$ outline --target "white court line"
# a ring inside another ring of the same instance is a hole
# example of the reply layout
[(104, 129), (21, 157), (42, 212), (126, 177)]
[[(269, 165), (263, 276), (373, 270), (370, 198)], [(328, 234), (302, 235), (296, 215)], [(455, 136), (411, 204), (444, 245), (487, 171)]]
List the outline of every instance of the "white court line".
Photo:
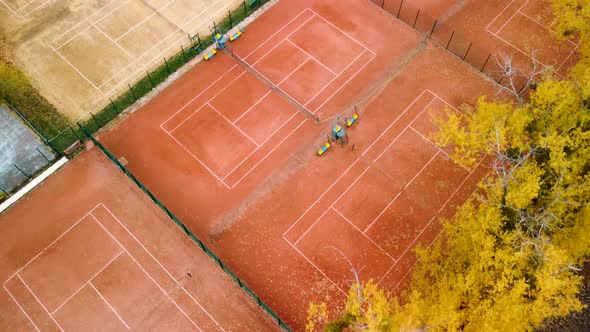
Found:
[(5, 285), (3, 285), (4, 288), (8, 294), (14, 302), (20, 309), (28, 319), (33, 326), (34, 326), (36, 330), (40, 332), (40, 330), (34, 322), (22, 307), (19, 303), (14, 297)]
[(92, 282), (89, 281), (88, 283), (100, 297), (104, 302), (113, 312), (119, 319), (127, 328), (127, 329), (131, 329), (130, 328), (126, 322), (123, 319), (116, 311), (112, 306), (104, 297), (96, 288), (92, 283)]
[(316, 58), (303, 49), (293, 42), (288, 38), (285, 38), (285, 40), (292, 44), (294, 46), (302, 52), (308, 56), (308, 60), (310, 58), (312, 59), (323, 67), (334, 75), (338, 75), (339, 73), (338, 74), (329, 68), (324, 64)]
[(121, 50), (122, 50), (129, 59), (133, 60), (133, 57), (116, 41), (111, 38), (110, 36), (97, 26), (95, 24), (91, 25), (98, 30), (114, 44)]
[[(184, 290), (201, 309), (221, 330), (225, 331), (218, 322), (192, 295), (186, 291), (183, 287), (162, 264), (143, 244), (128, 228), (127, 226), (123, 224), (115, 214), (104, 204), (100, 202), (100, 204), (125, 230), (144, 250), (169, 276), (171, 278)], [(177, 228), (180, 229), (180, 227)]]
[(270, 90), (261, 98), (257, 101), (251, 106), (232, 123), (235, 124), (247, 114), (256, 106), (269, 95), (272, 91), (272, 89), (268, 89)]
[(338, 210), (334, 207), (332, 205), (331, 209), (333, 210), (352, 226), (361, 234), (366, 238), (374, 245), (383, 253), (387, 256), (395, 263), (397, 260), (384, 250), (383, 250), (381, 246), (379, 245), (368, 236), (365, 234), (355, 225), (345, 216)]
[(313, 58), (309, 57), (303, 62), (303, 63), (298, 66), (292, 71), (284, 78), (279, 82), (275, 85), (279, 86), (290, 77), (299, 69), (304, 65), (311, 59)]
[[(552, 33), (552, 31), (549, 27), (542, 23), (525, 13), (520, 10), (519, 9), (519, 13), (524, 16), (538, 25), (542, 27), (551, 33)], [(575, 46), (577, 44), (568, 39), (565, 40), (570, 43)]]
[[(308, 232), (310, 232), (313, 227), (326, 215), (329, 210), (333, 208), (333, 207), (339, 199), (345, 195), (352, 186), (357, 183), (364, 174), (369, 170), (371, 166), (369, 165), (355, 180), (351, 182), (347, 189), (343, 191), (323, 213), (316, 219), (312, 225), (308, 227), (304, 233), (292, 244), (296, 245), (302, 239), (306, 236)], [(347, 173), (348, 169), (343, 173), (343, 174)]]
[(8, 278), (7, 279), (3, 284), (5, 284), (16, 275), (25, 268), (34, 260), (40, 256), (42, 254), (56, 242), (65, 235), (74, 227), (80, 223), (84, 218), (89, 215), (92, 210), (99, 206), (98, 203), (94, 208), (90, 210), (84, 215), (79, 219), (58, 237), (31, 259)]
[[(472, 176), (473, 172), (472, 170), (465, 178), (445, 202), (442, 207), (438, 210), (428, 223), (415, 238), (406, 248), (402, 253), (399, 258), (397, 262), (392, 266), (386, 272), (381, 279), (377, 284), (378, 286), (382, 282), (387, 275), (397, 264), (397, 263), (401, 261), (404, 256), (410, 249), (422, 234), (427, 229), (440, 213), (447, 205), (467, 180)], [(478, 168), (484, 159), (483, 157), (473, 170)], [(476, 187), (469, 197), (478, 189)]]
[(93, 83), (83, 74), (78, 70), (76, 66), (75, 66), (69, 61), (56, 49), (51, 45), (49, 45), (56, 54), (57, 54), (70, 66), (80, 75), (92, 86), (97, 90), (104, 96), (107, 96)]
[(163, 126), (180, 112), (193, 102), (195, 100), (198, 98), (204, 93), (213, 87), (216, 83), (222, 79), (230, 72), (235, 68), (239, 66), (237, 64), (232, 66), (229, 70), (214, 81), (206, 88), (204, 89), (194, 97), (188, 101), (185, 105), (180, 108), (175, 112), (159, 126), (165, 131), (167, 131), (167, 130), (163, 128)]
[(568, 60), (575, 52), (581, 44), (582, 42), (580, 41), (572, 50), (564, 60), (559, 66), (558, 68), (557, 66), (557, 71), (559, 71), (565, 64)]
[[(239, 74), (227, 84), (220, 89), (210, 98), (206, 101), (199, 107), (184, 119), (176, 126), (167, 132), (172, 133), (183, 124), (191, 117), (201, 109), (208, 104), (231, 85), (240, 78), (247, 72), (245, 70)], [(193, 101), (196, 97), (176, 112), (165, 121), (163, 122), (161, 126), (168, 121), (173, 117), (180, 111)], [(219, 80), (218, 78), (214, 83), (210, 85), (200, 93), (197, 97), (203, 93), (211, 88), (213, 84)], [(238, 65), (234, 65), (228, 72), (235, 68)], [(225, 74), (220, 77), (220, 79), (226, 75)]]
[(528, 0), (523, 3), (508, 20), (495, 32), (495, 34), (499, 34), (510, 21), (517, 15), (520, 11), (528, 2)]
[(55, 319), (49, 312), (36, 295), (29, 287), (20, 276), (20, 275), (17, 274), (18, 279), (20, 279), (27, 289), (33, 296), (36, 300), (43, 308), (44, 310), (58, 327), (62, 332), (64, 331), (62, 327), (60, 325)]
[[(518, 52), (522, 53), (524, 55), (529, 58), (531, 58), (531, 55), (522, 50), (518, 47), (514, 45), (510, 42), (498, 35), (490, 32), (491, 34), (506, 44), (510, 46)], [(549, 66), (545, 64), (537, 59), (536, 58), (537, 63), (541, 64), (543, 67), (547, 67)]]
[(110, 236), (123, 250), (141, 269), (145, 274), (160, 290), (182, 313), (199, 331), (203, 331), (200, 328), (188, 315), (169, 295), (153, 278), (143, 267), (135, 258), (135, 257), (128, 252), (125, 246), (122, 245), (119, 241), (91, 212), (91, 215), (93, 218)]
[[(103, 9), (108, 7), (110, 5), (116, 1), (117, 0), (112, 0), (99, 9), (82, 20), (75, 24), (71, 27), (63, 32), (51, 41), (48, 44), (53, 45), (56, 41), (69, 32), (78, 26), (90, 19), (94, 16), (100, 13)], [(128, 2), (130, 0), (126, 0), (117, 7), (112, 11), (103, 16), (99, 21), (95, 22), (96, 23), (108, 16), (113, 12)], [(80, 33), (80, 32), (76, 34), (76, 35)], [(70, 38), (68, 41), (71, 40)]]
[[(419, 96), (415, 98), (393, 122), (375, 139), (371, 145), (364, 150), (361, 154), (330, 186), (309, 206), (300, 216), (283, 234), (283, 237), (305, 216), (340, 180), (341, 178), (345, 176), (348, 172), (361, 158), (365, 154), (380, 140), (383, 135), (388, 132), (391, 127), (427, 92), (431, 93), (427, 88), (421, 92)], [(433, 98), (437, 98), (432, 94)]]
[[(373, 56), (373, 58), (367, 62), (348, 79), (333, 93), (321, 104), (319, 105), (313, 113), (315, 114), (318, 111), (334, 96), (342, 89), (353, 79), (371, 62), (375, 59), (376, 56)], [(372, 53), (370, 50), (369, 51)]]
[(8, 5), (8, 3), (2, 0), (0, 0), (0, 4), (1, 2), (13, 15), (20, 19), (24, 18), (20, 15)]
[(342, 293), (346, 296), (349, 294), (343, 290), (328, 276), (319, 268), (306, 256), (295, 246), (287, 239), (283, 236), (283, 239), (296, 251), (306, 260), (321, 274), (327, 279)]
[[(303, 106), (307, 106), (310, 103), (320, 94), (338, 78), (342, 72), (344, 72), (358, 60), (366, 51), (366, 50), (362, 52), (357, 56), (357, 57), (342, 70), (341, 73), (333, 77), (326, 85), (310, 98), (310, 100)], [(317, 108), (314, 112), (314, 114), (317, 110)]]
[(375, 55), (377, 55), (375, 53), (366, 46), (341, 29), (337, 26), (325, 18), (321, 15), (311, 9), (309, 10), (334, 28), (362, 47)]
[(88, 17), (76, 24), (49, 43), (52, 47), (56, 47), (56, 49), (59, 49), (67, 44), (90, 28), (90, 26), (94, 25), (100, 22), (104, 19), (109, 16), (116, 11), (129, 2), (129, 0), (124, 1), (118, 6), (107, 13), (97, 21), (90, 24), (85, 27), (80, 31), (76, 33), (71, 37), (57, 47), (52, 44), (59, 39), (64, 35), (76, 27), (92, 17), (101, 11), (116, 0), (113, 0), (93, 14), (89, 15)]
[[(127, 35), (132, 32), (148, 20), (153, 17), (157, 15), (157, 13), (161, 13), (159, 8), (158, 10), (149, 15), (141, 21), (136, 24), (125, 32), (125, 33), (118, 37), (117, 37), (116, 41), (117, 41), (123, 38)], [(171, 4), (177, 0), (171, 0), (162, 7), (161, 9), (165, 9), (166, 8)], [(174, 30), (177, 30), (174, 28), (173, 26)], [(150, 9), (149, 6), (148, 9)]]
[(493, 34), (494, 33), (490, 30), (489, 29), (490, 25), (492, 25), (507, 9), (517, 0), (512, 0), (509, 4), (502, 9), (499, 14), (497, 14), (491, 22), (486, 26), (486, 30), (491, 33)]
[[(420, 170), (409, 182), (405, 184), (403, 188), (400, 191), (389, 203), (373, 221), (367, 226), (363, 232), (364, 233), (366, 233), (391, 205), (400, 197), (402, 193), (404, 193), (406, 189), (410, 187), (410, 186), (413, 182), (430, 164), (435, 158), (439, 155), (440, 151), (437, 151), (434, 155)], [(407, 126), (406, 129), (408, 128)]]
[(431, 141), (417, 130), (413, 127), (410, 124), (409, 128), (413, 130), (414, 132), (420, 136), (427, 142), (437, 149), (440, 152), (450, 159), (455, 163), (468, 172), (471, 172), (471, 170), (461, 164), (456, 162), (448, 153)]
[(257, 148), (261, 146), (257, 143), (241, 129), (237, 126), (218, 110), (210, 103), (205, 104), (208, 105), (210, 107), (222, 117), (237, 130), (241, 133), (253, 143)]
[(58, 311), (77, 294), (90, 282), (100, 273), (105, 269), (124, 252), (124, 248), (122, 246), (120, 251), (109, 260), (103, 267), (93, 274), (93, 276), (75, 291), (60, 305), (50, 314), (53, 315)]

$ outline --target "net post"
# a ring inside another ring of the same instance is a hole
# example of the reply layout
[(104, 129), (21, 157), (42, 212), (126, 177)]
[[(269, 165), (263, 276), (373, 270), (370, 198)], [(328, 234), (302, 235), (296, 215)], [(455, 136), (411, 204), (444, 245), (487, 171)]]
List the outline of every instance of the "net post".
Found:
[(136, 101), (138, 100), (131, 86), (130, 85), (129, 83), (128, 85), (129, 89), (135, 101)]
[(420, 13), (420, 9), (418, 9), (414, 22), (412, 26), (412, 28), (415, 28), (416, 22), (417, 24), (417, 20), (418, 18)]
[(471, 48), (473, 43), (471, 41), (462, 59), (463, 60), (465, 60)]
[(453, 29), (453, 31), (445, 48), (446, 49), (448, 50), (448, 48), (453, 38), (455, 32)]
[(401, 0), (400, 3), (400, 5), (398, 9), (397, 15), (396, 15), (398, 19), (399, 19), (403, 3), (403, 0)]
[(438, 20), (437, 19), (435, 20), (429, 35), (428, 37), (431, 38), (437, 24)]

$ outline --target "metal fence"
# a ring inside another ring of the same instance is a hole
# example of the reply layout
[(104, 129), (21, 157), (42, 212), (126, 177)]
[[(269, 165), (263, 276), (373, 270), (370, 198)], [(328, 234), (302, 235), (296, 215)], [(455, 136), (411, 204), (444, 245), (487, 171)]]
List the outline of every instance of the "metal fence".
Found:
[[(407, 0), (370, 0), (370, 1), (434, 42), (458, 58), (483, 74), (498, 84), (508, 87), (506, 80), (509, 74), (495, 60), (496, 54), (488, 49), (471, 41), (460, 32), (455, 30), (448, 24), (439, 19), (430, 16)], [(516, 79), (517, 90), (522, 95), (526, 95), (530, 88), (525, 77), (520, 77)]]
[(261, 308), (282, 328), (287, 331), (291, 332), (290, 328), (268, 305), (264, 303), (256, 293), (250, 288), (218, 257), (189, 229), (157, 198), (111, 153), (99, 142), (91, 134), (83, 125), (78, 124), (80, 131), (97, 146), (106, 157), (111, 161), (130, 179), (170, 218), (177, 226), (181, 228), (186, 235), (226, 273), (230, 276), (233, 281)]
[(59, 153), (51, 148), (44, 140), (43, 136), (34, 130), (18, 110), (11, 105), (4, 106), (0, 105), (0, 200), (5, 198), (28, 182), (37, 173), (44, 169), (57, 159)]
[[(145, 76), (127, 84), (128, 90), (124, 93), (117, 97), (111, 97), (107, 106), (96, 113), (90, 112), (90, 116), (86, 121), (81, 121), (85, 128), (92, 133), (97, 131), (120, 114), (125, 109), (150, 92), (159, 84), (163, 82), (171, 75), (188, 62), (201, 54), (206, 49), (214, 43), (213, 35), (204, 36), (188, 34), (188, 44), (182, 44), (178, 46), (178, 53), (168, 58), (164, 58), (154, 70), (145, 72)], [(241, 5), (233, 10), (229, 10), (227, 16), (220, 22), (212, 22), (212, 28), (217, 29), (225, 33), (236, 26), (246, 18), (251, 15), (271, 0), (244, 0)], [(55, 136), (47, 140), (60, 152), (67, 152), (78, 143), (84, 140), (85, 136), (75, 124), (65, 128)]]

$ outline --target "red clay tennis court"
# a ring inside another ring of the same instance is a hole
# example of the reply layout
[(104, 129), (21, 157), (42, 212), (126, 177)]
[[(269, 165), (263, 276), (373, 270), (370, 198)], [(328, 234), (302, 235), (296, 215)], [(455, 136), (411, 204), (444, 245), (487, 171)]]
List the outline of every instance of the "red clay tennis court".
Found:
[[(220, 52), (211, 61), (201, 62), (117, 126), (97, 136), (117, 158), (126, 158), (128, 169), (156, 195), (294, 330), (303, 330), (309, 302), (325, 301), (335, 306), (342, 304), (352, 280), (348, 259), (364, 281), (373, 279), (388, 291), (398, 290), (415, 263), (413, 250), (418, 245), (430, 245), (440, 234), (441, 218), (452, 219), (457, 208), (469, 198), (488, 169), (483, 159), (474, 169), (456, 163), (431, 141), (435, 116), (444, 116), (446, 109), (460, 113), (462, 104), (473, 104), (480, 95), (497, 96), (496, 83), (445, 48), (391, 14), (397, 8), (394, 1), (312, 0), (281, 0), (250, 24), (242, 37), (231, 45), (234, 57)], [(512, 51), (517, 61), (526, 60), (521, 48), (530, 41), (517, 40), (512, 23), (528, 27), (527, 19), (537, 20), (535, 1), (486, 1), (486, 10), (477, 10), (474, 5), (456, 6), (454, 2), (415, 2), (443, 17), (453, 29), (470, 28), (466, 34), (481, 44)], [(124, 214), (126, 204), (153, 210), (148, 200), (129, 203), (108, 186), (103, 189), (112, 195), (105, 205), (89, 205), (68, 220), (101, 232), (105, 255), (97, 264), (122, 259), (120, 269), (139, 269), (129, 248), (136, 246), (116, 220), (130, 220)], [(190, 323), (190, 295), (198, 293), (205, 298), (216, 297), (217, 286), (202, 285), (190, 287), (171, 281), (175, 296), (186, 300), (186, 316), (171, 302), (167, 304), (181, 322)], [(317, 147), (325, 143), (337, 118), (351, 117), (356, 107), (361, 118), (347, 130), (349, 140), (347, 145), (334, 144), (321, 158), (316, 155)], [(185, 262), (195, 258), (190, 255), (173, 260), (177, 239), (148, 238), (141, 244), (166, 250), (176, 269), (168, 268), (177, 280), (186, 274)], [(261, 312), (252, 312), (243, 327), (257, 329), (269, 328)], [(543, 55), (545, 63), (570, 56), (572, 47)], [(103, 294), (102, 283), (92, 281), (81, 295)], [(6, 284), (18, 291), (20, 273), (10, 272)], [(78, 198), (93, 202), (101, 190)], [(84, 178), (84, 169), (75, 169), (71, 176)], [(47, 312), (60, 306), (56, 297)], [(25, 265), (28, 260), (20, 259), (14, 271)], [(242, 319), (229, 315), (230, 323)], [(440, 29), (437, 33), (444, 34), (453, 30)], [(240, 306), (236, 315), (247, 311)]]
[(277, 325), (266, 315), (204, 254), (137, 188), (107, 159), (96, 149), (80, 156), (65, 166), (24, 199), (0, 217), (0, 229), (3, 239), (0, 249), (0, 256), (4, 258), (0, 267), (1, 292), (0, 325), (4, 331), (82, 331), (97, 330), (120, 331), (132, 330), (217, 331), (243, 330), (258, 331), (278, 331)]

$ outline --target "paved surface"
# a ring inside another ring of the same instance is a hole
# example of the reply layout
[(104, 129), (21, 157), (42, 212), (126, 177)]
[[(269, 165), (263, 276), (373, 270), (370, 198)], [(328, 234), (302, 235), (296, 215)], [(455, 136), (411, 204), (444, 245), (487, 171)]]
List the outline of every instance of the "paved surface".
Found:
[(10, 192), (14, 190), (21, 184), (27, 180), (27, 176), (33, 175), (45, 166), (51, 161), (55, 160), (56, 156), (52, 150), (44, 144), (38, 136), (25, 125), (15, 113), (9, 110), (4, 106), (0, 104), (0, 189), (6, 192)]

